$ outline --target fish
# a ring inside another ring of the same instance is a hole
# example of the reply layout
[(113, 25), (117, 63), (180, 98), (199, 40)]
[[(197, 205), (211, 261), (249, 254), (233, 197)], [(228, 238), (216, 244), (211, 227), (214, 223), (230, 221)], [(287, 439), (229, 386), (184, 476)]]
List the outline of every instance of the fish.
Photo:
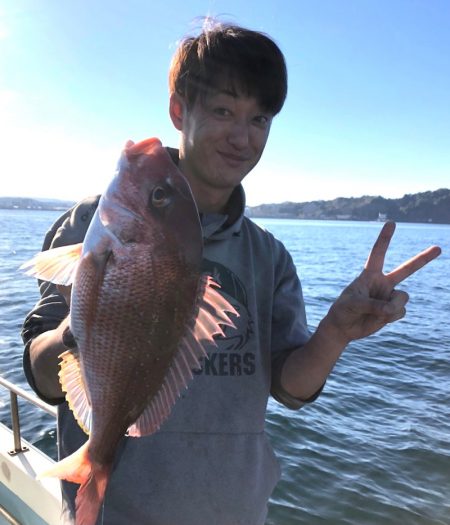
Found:
[(201, 272), (203, 245), (199, 214), (189, 185), (158, 138), (150, 138), (135, 144), (129, 141), (122, 152), (115, 175), (101, 198), (82, 244), (59, 247), (39, 253), (20, 267), (29, 275), (63, 286), (72, 286), (69, 326), (77, 345), (61, 354), (59, 379), (67, 401), (79, 425), (89, 436), (81, 448), (59, 462), (45, 474), (80, 484), (76, 497), (76, 525), (94, 525), (103, 500), (118, 446), (123, 436), (138, 437), (155, 433), (167, 419), (177, 399), (193, 377), (193, 370), (201, 368), (201, 359), (207, 356), (210, 345), (216, 345), (216, 336), (224, 335), (224, 326), (234, 327), (232, 316), (240, 315), (219, 292), (219, 285), (209, 276)]

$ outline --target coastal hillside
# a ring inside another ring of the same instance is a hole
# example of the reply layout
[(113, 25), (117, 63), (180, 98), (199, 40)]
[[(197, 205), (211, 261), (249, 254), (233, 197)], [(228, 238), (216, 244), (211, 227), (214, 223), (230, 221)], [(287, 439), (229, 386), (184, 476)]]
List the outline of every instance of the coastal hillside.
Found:
[(450, 224), (450, 189), (440, 189), (435, 191), (413, 194), (407, 194), (398, 199), (387, 199), (380, 196), (365, 196), (357, 198), (338, 198), (327, 201), (317, 201), (297, 203), (293, 202), (286, 202), (278, 204), (266, 204), (247, 208), (248, 217), (311, 219), (318, 220), (356, 220), (361, 221), (392, 220), (399, 222), (431, 223)]

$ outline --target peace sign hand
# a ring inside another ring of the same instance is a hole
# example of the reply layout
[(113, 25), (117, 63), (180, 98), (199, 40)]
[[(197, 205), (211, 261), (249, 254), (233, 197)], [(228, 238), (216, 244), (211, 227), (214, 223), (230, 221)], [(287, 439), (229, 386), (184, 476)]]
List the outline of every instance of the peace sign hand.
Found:
[(336, 338), (344, 345), (353, 340), (365, 337), (377, 331), (387, 324), (402, 318), (406, 314), (405, 306), (409, 298), (406, 292), (394, 290), (397, 285), (441, 254), (441, 249), (437, 246), (432, 246), (416, 255), (387, 274), (382, 273), (386, 253), (395, 230), (395, 222), (386, 222), (383, 227), (374, 245), (368, 258), (363, 271), (342, 293), (332, 306), (323, 322), (334, 332)]

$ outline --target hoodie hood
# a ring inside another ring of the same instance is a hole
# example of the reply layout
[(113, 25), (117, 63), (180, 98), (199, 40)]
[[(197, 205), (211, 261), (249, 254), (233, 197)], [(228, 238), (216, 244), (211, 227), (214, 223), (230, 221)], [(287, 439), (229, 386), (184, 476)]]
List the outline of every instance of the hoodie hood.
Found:
[(245, 193), (241, 184), (236, 187), (231, 195), (227, 206), (226, 213), (222, 214), (200, 214), (200, 219), (202, 227), (204, 242), (207, 242), (226, 239), (234, 235), (239, 235), (241, 228), (245, 210)]

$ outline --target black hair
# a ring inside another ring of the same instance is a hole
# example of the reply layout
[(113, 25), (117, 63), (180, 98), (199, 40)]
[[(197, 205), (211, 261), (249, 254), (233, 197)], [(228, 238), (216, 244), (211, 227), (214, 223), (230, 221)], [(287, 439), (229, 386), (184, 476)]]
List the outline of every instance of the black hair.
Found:
[(239, 93), (256, 98), (263, 109), (275, 115), (282, 109), (287, 93), (287, 70), (283, 54), (275, 42), (265, 34), (234, 25), (216, 23), (211, 27), (206, 28), (196, 37), (187, 37), (180, 44), (172, 60), (169, 76), (169, 88), (171, 93), (175, 92), (182, 96), (189, 107), (193, 106), (199, 96), (204, 97), (212, 90), (225, 89), (235, 95)]

